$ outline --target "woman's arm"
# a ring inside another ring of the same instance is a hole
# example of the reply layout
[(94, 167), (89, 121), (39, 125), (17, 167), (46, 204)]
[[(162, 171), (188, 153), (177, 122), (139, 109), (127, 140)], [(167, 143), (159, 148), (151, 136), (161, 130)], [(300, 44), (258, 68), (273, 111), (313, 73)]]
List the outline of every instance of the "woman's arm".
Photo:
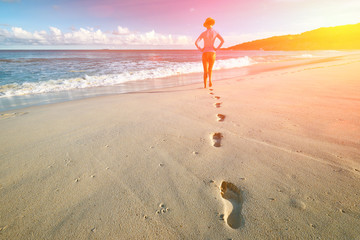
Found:
[(200, 47), (199, 47), (198, 43), (200, 42), (202, 38), (201, 39), (201, 35), (200, 35), (195, 42), (196, 47), (201, 51), (202, 51), (204, 50)]
[(216, 51), (220, 49), (224, 42), (224, 40), (220, 34), (219, 35), (218, 33), (217, 38), (219, 38), (220, 42), (219, 46), (216, 48)]

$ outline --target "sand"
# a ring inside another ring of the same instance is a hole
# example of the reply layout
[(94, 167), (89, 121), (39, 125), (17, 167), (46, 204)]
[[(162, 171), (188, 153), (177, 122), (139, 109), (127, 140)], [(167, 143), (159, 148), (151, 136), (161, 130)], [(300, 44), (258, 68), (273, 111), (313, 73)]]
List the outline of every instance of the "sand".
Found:
[(359, 79), (360, 55), (348, 55), (332, 59), (306, 60), (257, 65), (248, 68), (249, 75), (214, 82), (213, 90), (203, 89), (201, 84), (142, 92), (100, 97), (34, 107), (0, 113), (0, 239), (360, 239), (360, 83)]

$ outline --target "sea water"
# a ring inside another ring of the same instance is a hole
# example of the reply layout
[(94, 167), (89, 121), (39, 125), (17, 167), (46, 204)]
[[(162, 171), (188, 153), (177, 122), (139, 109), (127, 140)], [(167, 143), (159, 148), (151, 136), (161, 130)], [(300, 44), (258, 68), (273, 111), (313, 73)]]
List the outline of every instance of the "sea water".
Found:
[[(202, 82), (202, 75), (203, 69), (201, 61), (201, 52), (193, 50), (0, 50), (0, 111), (71, 100), (102, 95), (126, 93)], [(307, 52), (257, 51), (229, 51), (223, 50), (217, 52), (217, 59), (213, 70), (239, 69), (262, 62), (269, 62), (285, 60), (295, 58), (312, 58), (325, 54), (321, 52), (311, 53)], [(214, 74), (214, 81), (225, 76)]]

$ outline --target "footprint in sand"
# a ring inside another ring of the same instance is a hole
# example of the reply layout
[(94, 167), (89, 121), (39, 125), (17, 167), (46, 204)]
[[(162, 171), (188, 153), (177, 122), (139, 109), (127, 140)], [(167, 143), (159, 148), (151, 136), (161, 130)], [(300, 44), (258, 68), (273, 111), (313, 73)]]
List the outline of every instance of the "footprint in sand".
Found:
[(3, 119), (11, 118), (14, 117), (21, 116), (29, 113), (27, 112), (15, 112), (13, 113), (8, 113), (0, 114), (0, 120)]
[(220, 100), (220, 96), (214, 96), (213, 98), (218, 100), (219, 98)]
[(217, 121), (222, 122), (224, 121), (225, 117), (225, 115), (221, 114), (217, 114), (218, 119), (217, 120)]
[(220, 147), (221, 145), (221, 138), (224, 136), (220, 133), (214, 133), (212, 134), (213, 146), (216, 147)]
[(214, 93), (212, 92), (209, 93), (210, 95), (214, 95)]
[(217, 108), (221, 108), (220, 107), (222, 103), (216, 103), (213, 105)]
[(225, 203), (225, 216), (226, 222), (231, 228), (236, 229), (240, 227), (242, 223), (242, 217), (241, 213), (243, 201), (242, 194), (240, 190), (233, 184), (229, 182), (223, 181), (220, 188), (222, 198), (229, 201), (231, 203), (232, 207), (227, 203)]
[(166, 207), (164, 203), (160, 203), (159, 206), (159, 208), (156, 212), (156, 214), (162, 214), (167, 212), (171, 210), (170, 209)]
[(302, 210), (306, 209), (306, 204), (300, 200), (298, 199), (290, 199), (290, 206), (294, 208)]

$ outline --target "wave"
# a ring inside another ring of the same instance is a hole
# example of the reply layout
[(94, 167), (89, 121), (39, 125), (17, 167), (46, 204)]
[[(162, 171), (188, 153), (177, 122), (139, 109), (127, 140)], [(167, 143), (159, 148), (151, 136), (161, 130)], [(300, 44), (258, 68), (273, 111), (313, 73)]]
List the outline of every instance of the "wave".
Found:
[[(0, 97), (6, 97), (23, 95), (45, 93), (87, 88), (93, 87), (114, 86), (127, 82), (166, 77), (177, 76), (184, 74), (198, 73), (203, 71), (202, 63), (196, 62), (163, 62), (163, 64), (157, 64), (155, 68), (151, 69), (147, 69), (110, 74), (95, 75), (91, 76), (85, 74), (83, 77), (64, 79), (60, 79), (36, 82), (25, 82), (21, 84), (16, 83), (8, 84), (0, 86)], [(215, 61), (214, 70), (237, 68), (251, 65), (257, 63), (256, 61), (249, 57), (246, 56), (242, 57)]]
[(300, 54), (302, 55), (291, 56), (294, 58), (315, 58), (318, 57), (312, 54)]
[(1, 62), (8, 63), (33, 63), (42, 62), (57, 61), (61, 62), (72, 61), (89, 61), (89, 58), (83, 58), (77, 57), (79, 58), (73, 57), (71, 58), (24, 58), (10, 59), (4, 58), (6, 59), (0, 59), (0, 64)]

